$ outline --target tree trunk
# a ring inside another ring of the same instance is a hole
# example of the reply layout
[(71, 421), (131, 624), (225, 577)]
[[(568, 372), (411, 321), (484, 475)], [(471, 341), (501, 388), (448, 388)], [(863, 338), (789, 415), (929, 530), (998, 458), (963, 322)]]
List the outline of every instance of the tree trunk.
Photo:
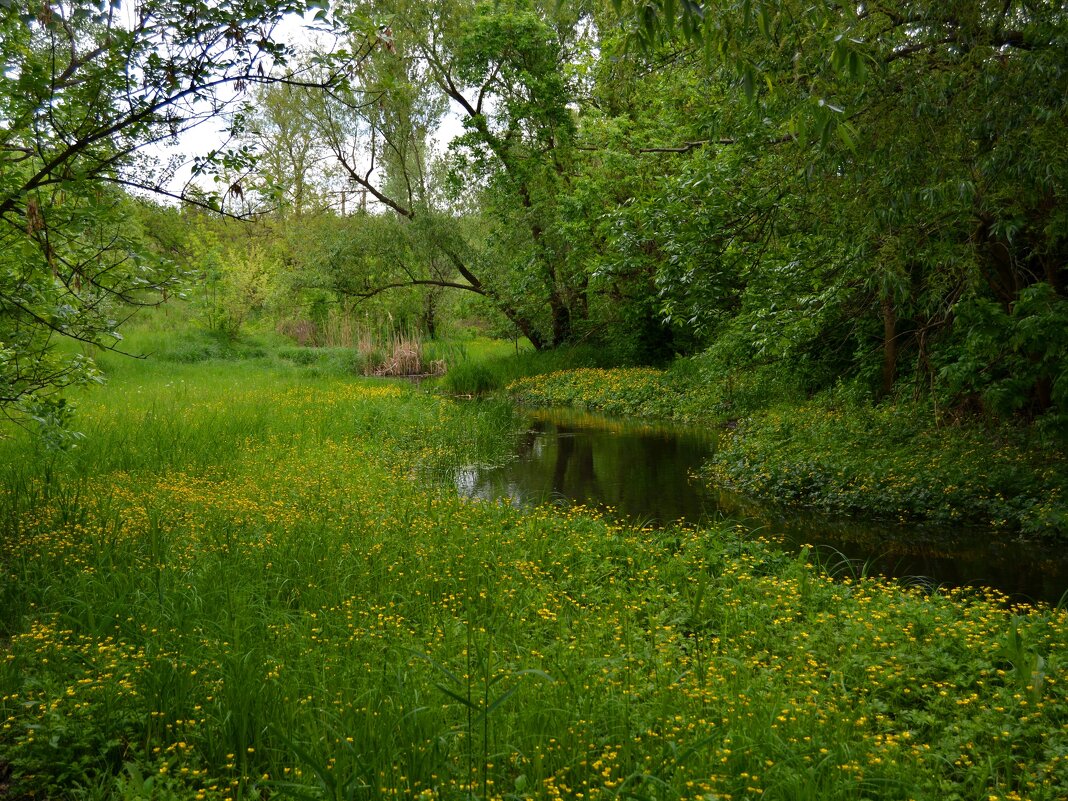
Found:
[(580, 324), (585, 323), (588, 319), (588, 297), (589, 281), (587, 275), (582, 275), (573, 293), (573, 301), (571, 306), (573, 318), (577, 320)]
[(516, 322), (517, 326), (521, 332), (531, 343), (536, 350), (540, 351), (545, 349), (550, 345), (543, 336), (526, 321), (512, 321)]
[(572, 329), (571, 311), (560, 293), (554, 288), (550, 294), (550, 305), (552, 324), (552, 347), (558, 347), (571, 339)]
[(1052, 396), (1052, 381), (1049, 376), (1042, 376), (1037, 379), (1034, 387), (1034, 391), (1037, 407), (1037, 413), (1041, 414), (1049, 410), (1053, 403)]
[(529, 319), (519, 313), (513, 308), (503, 304), (497, 306), (511, 323), (512, 322), (519, 330), (531, 343), (535, 349), (539, 351), (545, 349), (549, 344), (537, 329), (533, 325)]
[(436, 299), (434, 291), (428, 291), (424, 297), (424, 310), (423, 317), (424, 329), (429, 339), (435, 339), (436, 335)]
[(991, 229), (993, 218), (988, 215), (979, 214), (979, 223), (972, 239), (976, 244), (979, 266), (990, 290), (1001, 303), (1006, 313), (1010, 312), (1013, 304), (1017, 298), (1020, 288), (1019, 277), (1013, 267), (1013, 255), (1007, 243), (992, 236)]
[(885, 397), (892, 392), (896, 376), (898, 352), (897, 331), (897, 316), (892, 297), (888, 295), (881, 300), (881, 305), (883, 324), (883, 357), (882, 380), (880, 397)]

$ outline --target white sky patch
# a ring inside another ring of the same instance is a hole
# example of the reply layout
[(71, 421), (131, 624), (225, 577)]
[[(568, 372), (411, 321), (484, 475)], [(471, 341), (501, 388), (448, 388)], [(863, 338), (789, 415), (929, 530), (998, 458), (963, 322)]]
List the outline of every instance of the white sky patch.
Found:
[[(163, 196), (160, 201), (172, 203), (194, 186), (206, 192), (225, 190), (211, 175), (193, 176), (195, 161), (214, 151), (239, 146), (230, 133), (230, 114), (212, 116), (204, 122), (181, 132), (175, 141), (146, 146), (141, 152), (164, 166), (173, 160), (178, 162), (173, 174), (162, 186), (163, 190), (174, 197)], [(290, 46), (299, 54), (320, 50), (328, 50), (337, 45), (337, 40), (322, 28), (316, 28), (312, 19), (289, 15), (273, 30), (273, 38)], [(444, 155), (450, 142), (463, 133), (463, 115), (451, 100), (452, 108), (445, 114), (439, 127), (431, 136), (431, 150), (437, 156)], [(234, 94), (232, 111), (237, 111), (242, 103), (250, 98), (248, 91)], [(360, 191), (356, 188), (351, 188), (353, 197)]]
[[(196, 158), (204, 158), (211, 152), (238, 145), (230, 136), (231, 116), (250, 95), (247, 90), (240, 93), (234, 90), (231, 113), (213, 116), (202, 123), (182, 131), (174, 142), (164, 142), (148, 145), (140, 151), (149, 158), (156, 159), (162, 167), (177, 158), (178, 164), (174, 173), (162, 188), (171, 195), (180, 196), (192, 186), (196, 186), (205, 191), (217, 190), (218, 186), (211, 176), (192, 176)], [(313, 27), (314, 20), (293, 15), (287, 15), (272, 32), (272, 38), (290, 46), (299, 54), (317, 48), (328, 49), (332, 44), (325, 39), (324, 31)], [(164, 202), (176, 202), (176, 198), (164, 198)]]

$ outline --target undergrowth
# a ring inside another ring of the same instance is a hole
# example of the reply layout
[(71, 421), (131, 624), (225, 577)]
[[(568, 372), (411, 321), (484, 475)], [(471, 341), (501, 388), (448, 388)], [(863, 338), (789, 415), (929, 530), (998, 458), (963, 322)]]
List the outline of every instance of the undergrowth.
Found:
[[(509, 385), (509, 393), (519, 402), (537, 406), (572, 405), (609, 414), (685, 420), (724, 429), (719, 446), (703, 476), (712, 484), (781, 504), (813, 507), (875, 519), (977, 523), (1033, 535), (1056, 536), (1068, 534), (1068, 463), (1062, 449), (1036, 430), (975, 419), (940, 425), (928, 404), (904, 399), (877, 405), (829, 390), (807, 400), (788, 379), (777, 383), (766, 373), (709, 375), (693, 362), (681, 360), (667, 371), (641, 368), (567, 370), (519, 379)], [(763, 397), (757, 390), (763, 381)]]
[(972, 425), (933, 425), (929, 408), (902, 403), (878, 406), (853, 404), (844, 407), (825, 397), (808, 403), (776, 407), (749, 418), (724, 435), (705, 475), (708, 480), (754, 497), (886, 519), (979, 523), (1041, 536), (1068, 535), (1068, 464), (1060, 451), (1029, 440), (1026, 432), (1006, 426)]

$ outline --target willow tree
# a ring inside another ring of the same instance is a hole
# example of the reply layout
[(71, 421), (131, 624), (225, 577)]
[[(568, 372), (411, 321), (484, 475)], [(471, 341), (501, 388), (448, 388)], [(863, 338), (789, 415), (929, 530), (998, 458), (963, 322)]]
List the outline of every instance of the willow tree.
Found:
[[(872, 369), (867, 353), (880, 354), (873, 378), (883, 393), (891, 391), (906, 359), (918, 381), (1005, 400), (1002, 406), (1041, 409), (1068, 405), (1064, 335), (1056, 334), (1065, 315), (1068, 243), (1065, 199), (1068, 191), (1068, 15), (1061, 4), (987, 0), (879, 3), (653, 2), (614, 1), (647, 53), (682, 42), (699, 51), (706, 73), (754, 112), (747, 117), (708, 107), (708, 144), (725, 139), (748, 149), (745, 170), (779, 174), (784, 193), (765, 241), (782, 254), (759, 288), (764, 299), (749, 297), (752, 329), (806, 330), (814, 342), (845, 336), (841, 346), (856, 353), (851, 371)], [(678, 291), (687, 289), (667, 271), (667, 283)], [(848, 323), (829, 331), (825, 322), (832, 318)], [(709, 193), (703, 189), (692, 193), (695, 202)]]
[[(129, 190), (167, 194), (172, 164), (158, 164), (144, 154), (148, 146), (174, 140), (185, 131), (227, 112), (236, 97), (248, 86), (276, 81), (303, 82), (289, 67), (289, 49), (271, 37), (284, 14), (314, 12), (319, 3), (302, 0), (229, 0), (225, 2), (146, 0), (130, 5), (102, 0), (0, 2), (0, 199), (0, 410), (14, 418), (60, 423), (68, 413), (57, 393), (64, 387), (97, 377), (90, 357), (65, 355), (56, 345), (65, 339), (103, 348), (118, 348), (118, 325), (134, 306), (157, 303), (178, 278), (173, 267), (149, 254), (128, 214)], [(196, 165), (205, 173), (218, 166), (233, 170), (246, 164), (248, 153), (235, 149), (206, 154)], [(217, 206), (219, 195), (201, 197), (198, 202)], [(338, 62), (327, 58), (327, 75)], [(359, 57), (345, 52), (341, 61)], [(238, 193), (240, 185), (223, 188)]]
[[(394, 2), (347, 5), (359, 21), (373, 14), (379, 21), (379, 38), (373, 53), (343, 89), (332, 93), (315, 106), (320, 133), (350, 184), (376, 208), (412, 223), (406, 230), (424, 240), (418, 251), (429, 255), (417, 263), (399, 262), (391, 276), (370, 275), (361, 293), (366, 296), (401, 286), (439, 287), (474, 293), (486, 299), (539, 348), (561, 344), (572, 337), (575, 319), (585, 316), (584, 277), (567, 273), (567, 243), (560, 235), (558, 200), (570, 174), (575, 131), (571, 61), (575, 44), (582, 34), (578, 16), (555, 8), (553, 3), (448, 1), (427, 3)], [(463, 127), (436, 160), (428, 140), (440, 129), (448, 111)]]

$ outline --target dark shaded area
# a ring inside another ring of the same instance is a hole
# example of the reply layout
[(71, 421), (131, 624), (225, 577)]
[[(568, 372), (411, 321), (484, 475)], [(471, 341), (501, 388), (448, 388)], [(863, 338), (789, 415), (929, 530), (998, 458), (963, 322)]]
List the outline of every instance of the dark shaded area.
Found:
[(663, 525), (678, 521), (699, 525), (714, 520), (736, 523), (740, 537), (763, 536), (795, 551), (805, 544), (813, 545), (818, 559), (831, 572), (840, 575), (881, 574), (931, 586), (990, 586), (1020, 600), (1057, 603), (1068, 588), (1068, 554), (1047, 544), (1007, 540), (1004, 533), (987, 529), (858, 522), (805, 511), (786, 510), (754, 503), (728, 492), (711, 490), (692, 477), (715, 448), (715, 433), (684, 427), (623, 421), (571, 410), (539, 410), (530, 412), (528, 426), (517, 442), (516, 458), (500, 466), (469, 466), (455, 477), (461, 495), (488, 500), (506, 500), (515, 505), (555, 502), (604, 508), (612, 515), (638, 524)]

